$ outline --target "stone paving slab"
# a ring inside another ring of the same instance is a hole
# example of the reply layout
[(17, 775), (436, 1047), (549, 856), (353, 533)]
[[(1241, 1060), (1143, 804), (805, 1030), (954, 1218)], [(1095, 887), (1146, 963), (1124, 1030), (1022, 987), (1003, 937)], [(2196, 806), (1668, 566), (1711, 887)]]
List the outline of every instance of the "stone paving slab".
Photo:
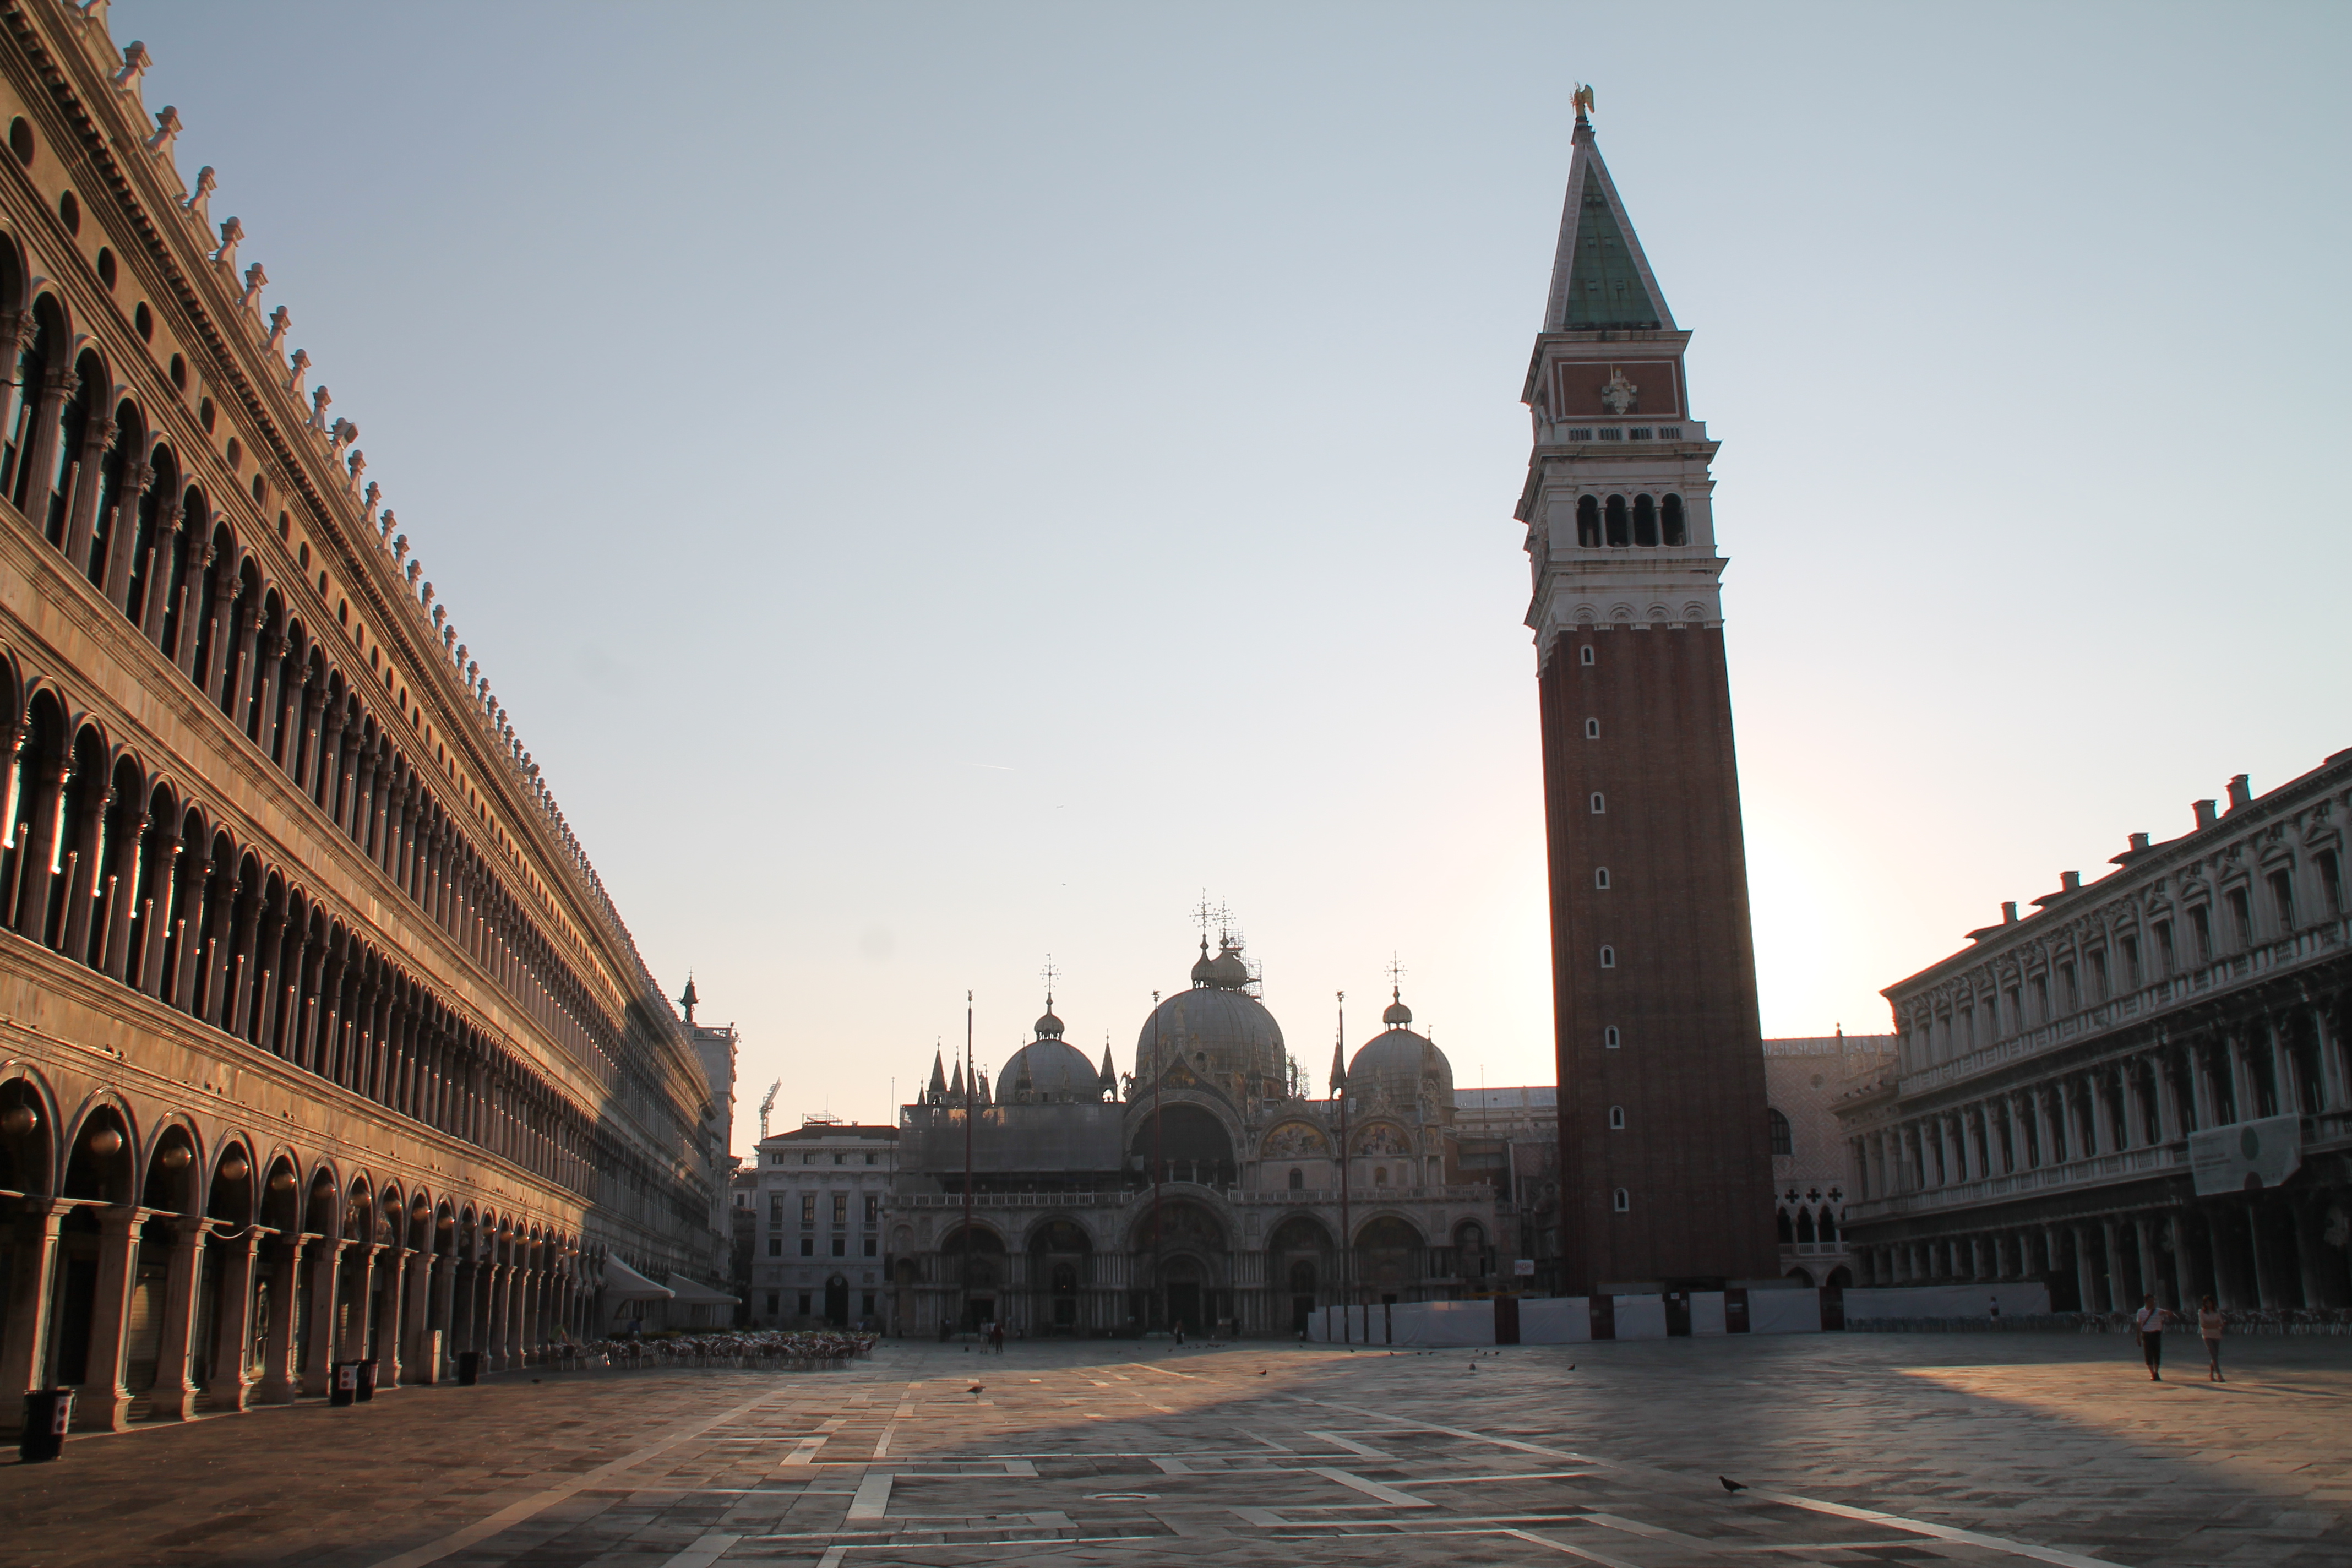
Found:
[(8, 1561), (37, 1567), (299, 1563), (346, 1568), (658, 1568), (1164, 1564), (1597, 1563), (1629, 1568), (1714, 1564), (2109, 1563), (2142, 1568), (2352, 1563), (2352, 1341), (2236, 1340), (2231, 1384), (2207, 1384), (2198, 1366), (2150, 1384), (2126, 1340), (2081, 1336), (1856, 1334), (1394, 1353), (1298, 1346), (1014, 1345), (1002, 1357), (898, 1342), (838, 1373), (640, 1372), (556, 1375), (395, 1392), (348, 1410), (313, 1405), (75, 1440), (52, 1466), (0, 1465), (0, 1536)]

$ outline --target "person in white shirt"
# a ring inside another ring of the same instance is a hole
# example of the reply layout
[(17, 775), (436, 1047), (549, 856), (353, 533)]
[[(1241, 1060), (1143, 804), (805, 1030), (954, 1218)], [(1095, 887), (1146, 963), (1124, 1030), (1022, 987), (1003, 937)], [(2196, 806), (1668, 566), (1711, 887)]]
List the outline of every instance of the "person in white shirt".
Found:
[(2173, 1314), (2158, 1305), (2153, 1294), (2145, 1295), (2143, 1305), (2134, 1316), (2134, 1326), (2141, 1343), (2151, 1381), (2161, 1381), (2162, 1331)]
[(2221, 1340), (2225, 1326), (2225, 1320), (2213, 1297), (2208, 1294), (2203, 1298), (2198, 1318), (2200, 1333), (2209, 1354), (2209, 1382), (2227, 1382), (2220, 1368)]

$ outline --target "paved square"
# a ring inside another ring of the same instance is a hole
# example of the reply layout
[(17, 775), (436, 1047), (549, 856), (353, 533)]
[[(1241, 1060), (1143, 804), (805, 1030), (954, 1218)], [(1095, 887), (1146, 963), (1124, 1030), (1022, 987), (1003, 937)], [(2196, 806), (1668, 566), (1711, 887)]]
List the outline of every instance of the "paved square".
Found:
[(2124, 1337), (1846, 1335), (1395, 1353), (1276, 1345), (1175, 1351), (1162, 1345), (1013, 1345), (1002, 1358), (938, 1345), (889, 1343), (844, 1373), (785, 1375), (721, 1371), (576, 1374), (397, 1392), (351, 1410), (315, 1405), (74, 1441), (57, 1465), (0, 1468), (8, 1558), (41, 1568), (104, 1563), (704, 1568), (719, 1563), (886, 1568), (892, 1564), (1601, 1563), (1648, 1568), (1727, 1563), (2352, 1564), (2352, 1340), (2233, 1340), (2230, 1384), (2209, 1385), (2189, 1342), (2174, 1341), (2177, 1383), (2149, 1384)]

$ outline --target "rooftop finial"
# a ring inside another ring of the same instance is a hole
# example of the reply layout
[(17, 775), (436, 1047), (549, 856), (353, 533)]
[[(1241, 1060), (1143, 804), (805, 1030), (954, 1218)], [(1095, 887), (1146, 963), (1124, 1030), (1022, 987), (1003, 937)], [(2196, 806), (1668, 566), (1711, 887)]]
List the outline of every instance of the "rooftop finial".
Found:
[(1589, 117), (1594, 106), (1594, 91), (1590, 84), (1577, 83), (1572, 95), (1572, 103), (1579, 121), (1589, 123)]

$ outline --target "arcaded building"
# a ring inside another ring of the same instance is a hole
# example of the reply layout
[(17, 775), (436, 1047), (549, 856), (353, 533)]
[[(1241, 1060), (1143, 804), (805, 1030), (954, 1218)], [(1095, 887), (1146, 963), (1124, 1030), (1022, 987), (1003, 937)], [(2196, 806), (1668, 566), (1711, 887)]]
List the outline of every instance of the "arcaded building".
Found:
[(1534, 447), (1518, 508), (1534, 584), (1528, 619), (1538, 650), (1552, 924), (1562, 1209), (1560, 1290), (1574, 1293), (1690, 1288), (1777, 1278), (1765, 1083), (1712, 502), (1714, 443), (1690, 411), (1684, 370), (1689, 333), (1677, 327), (1580, 108), (1550, 294), (1521, 395), (1531, 411)]
[(2352, 750), (2257, 797), (2244, 774), (2229, 781), (2226, 807), (2198, 800), (2189, 831), (2161, 843), (2134, 832), (2107, 875), (2087, 882), (2070, 870), (2021, 917), (2014, 902), (1961, 950), (1885, 991), (1902, 1039), (1898, 1059), (1840, 1103), (1856, 1195), (1844, 1218), (1864, 1284), (2045, 1280), (2059, 1309), (2124, 1310), (2150, 1293), (2175, 1309), (2210, 1293), (2233, 1308), (2352, 1305), (2347, 1215), (2352, 1213), (2352, 928), (2345, 906), (2345, 825), (2352, 814)]
[(214, 172), (181, 173), (177, 110), (142, 104), (143, 47), (110, 43), (101, 5), (21, 6), (0, 38), (0, 331), (14, 374), (0, 396), (0, 721), (7, 728), (0, 861), (1, 1375), (10, 1388), (74, 1386), (78, 1425), (101, 1428), (322, 1391), (337, 1359), (376, 1359), (385, 1383), (436, 1374), (451, 1351), (482, 1351), (494, 1369), (560, 1332), (593, 1332), (606, 1266), (715, 1279), (722, 1148), (704, 1121), (713, 1098), (689, 1042), (374, 484), (350, 420), (335, 415), (234, 216), (213, 211)]
[(1379, 1030), (1342, 1064), (1335, 1044), (1328, 1098), (1311, 1098), (1237, 939), (1211, 952), (1205, 936), (1188, 986), (1160, 1001), (1139, 1031), (1131, 1072), (1117, 1073), (1108, 1047), (1098, 1063), (1066, 1040), (1050, 997), (1031, 1039), (988, 1080), (936, 1059), (923, 1097), (899, 1110), (898, 1169), (887, 1211), (893, 1323), (917, 1335), (996, 1321), (1030, 1336), (1230, 1327), (1242, 1333), (1295, 1332), (1318, 1306), (1454, 1299), (1494, 1290), (1509, 1269), (1496, 1247), (1500, 1218), (1493, 1176), (1461, 1171), (1451, 1066), (1393, 994)]

